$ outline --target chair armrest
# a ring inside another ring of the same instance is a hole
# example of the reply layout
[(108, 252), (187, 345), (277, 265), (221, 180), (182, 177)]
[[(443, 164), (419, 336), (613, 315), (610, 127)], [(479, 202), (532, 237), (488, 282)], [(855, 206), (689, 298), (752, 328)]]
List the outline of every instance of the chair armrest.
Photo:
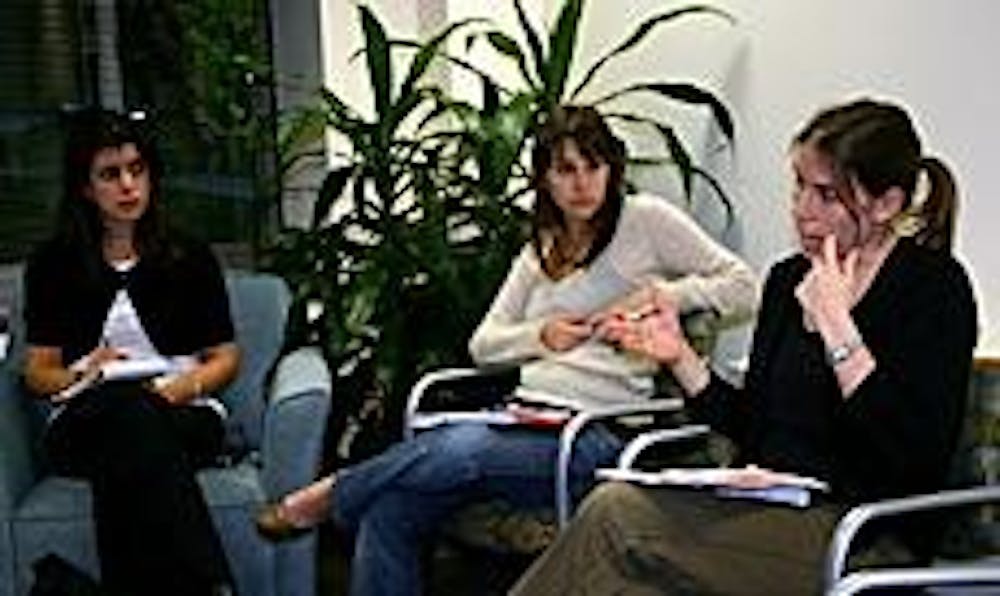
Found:
[(572, 417), (563, 428), (560, 437), (560, 443), (556, 466), (555, 506), (560, 530), (567, 525), (570, 513), (570, 499), (568, 478), (573, 446), (580, 432), (590, 423), (611, 418), (640, 414), (662, 412), (674, 412), (683, 409), (683, 399), (659, 399), (642, 403), (612, 406), (579, 413)]
[(916, 512), (982, 504), (1000, 501), (1000, 484), (970, 488), (942, 491), (933, 493), (886, 500), (859, 505), (852, 508), (841, 518), (834, 532), (827, 555), (826, 568), (826, 585), (832, 588), (843, 575), (852, 542), (862, 527), (868, 522), (878, 518)]
[(675, 428), (661, 429), (640, 434), (626, 445), (619, 457), (618, 469), (631, 469), (639, 455), (646, 449), (656, 444), (674, 442), (690, 438), (705, 436), (710, 432), (710, 426), (701, 424), (679, 426)]
[(508, 373), (514, 369), (510, 367), (477, 368), (471, 367), (456, 367), (435, 370), (424, 374), (414, 385), (409, 393), (404, 413), (403, 429), (404, 439), (411, 439), (415, 432), (413, 422), (431, 388), (444, 383), (482, 377), (490, 377)]
[(30, 414), (27, 410), (29, 397), (24, 395), (17, 381), (11, 366), (8, 362), (0, 367), (0, 518), (7, 517), (35, 481), (39, 473), (39, 463), (36, 456)]
[(268, 498), (274, 498), (314, 479), (319, 467), (324, 435), (332, 397), (332, 383), (329, 369), (319, 350), (312, 348), (301, 348), (281, 358), (276, 368), (264, 417), (264, 429), (261, 454), (263, 466), (262, 473), (264, 488)]
[[(967, 587), (989, 585), (993, 586), (1000, 585), (1000, 562), (991, 566), (978, 566), (971, 564), (960, 564), (918, 569), (884, 569), (851, 573), (838, 582), (827, 592), (827, 596), (852, 596), (859, 593), (866, 593), (870, 590), (883, 588), (954, 587)], [(981, 595), (987, 592), (974, 592)]]

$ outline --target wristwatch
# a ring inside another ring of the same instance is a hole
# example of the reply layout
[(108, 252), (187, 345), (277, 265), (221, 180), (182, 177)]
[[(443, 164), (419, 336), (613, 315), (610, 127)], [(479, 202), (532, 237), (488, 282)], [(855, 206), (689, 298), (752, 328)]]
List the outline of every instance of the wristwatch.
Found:
[(836, 367), (847, 360), (857, 349), (864, 345), (861, 337), (857, 335), (852, 338), (842, 343), (832, 347), (827, 350), (826, 355), (827, 363), (832, 367)]

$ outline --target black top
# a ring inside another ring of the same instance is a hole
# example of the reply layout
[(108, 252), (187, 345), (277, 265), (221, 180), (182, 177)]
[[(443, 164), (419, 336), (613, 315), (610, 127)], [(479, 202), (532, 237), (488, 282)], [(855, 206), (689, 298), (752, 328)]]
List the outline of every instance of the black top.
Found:
[(88, 274), (87, 264), (79, 252), (61, 242), (50, 242), (42, 245), (29, 261), (25, 273), (26, 302), (25, 311), (27, 342), (32, 345), (62, 348), (64, 362), (72, 362), (87, 354), (98, 344), (105, 320), (118, 289), (125, 287), (151, 343), (163, 355), (190, 355), (209, 347), (233, 341), (234, 332), (224, 280), (217, 260), (207, 246), (191, 240), (172, 244), (165, 256), (155, 259), (142, 257), (128, 273), (120, 273), (104, 263), (96, 274)]
[(739, 391), (715, 376), (703, 393), (688, 402), (694, 414), (736, 441), (743, 462), (830, 480), (835, 498), (851, 503), (937, 490), (943, 485), (964, 415), (970, 369), (977, 332), (976, 305), (966, 272), (952, 256), (927, 250), (909, 240), (901, 240), (889, 255), (866, 294), (852, 310), (854, 320), (877, 365), (849, 399), (843, 399), (833, 371), (824, 359), (825, 349), (820, 334), (804, 330), (802, 309), (793, 292), (809, 268), (809, 261), (800, 254), (775, 265), (766, 282), (744, 390)]

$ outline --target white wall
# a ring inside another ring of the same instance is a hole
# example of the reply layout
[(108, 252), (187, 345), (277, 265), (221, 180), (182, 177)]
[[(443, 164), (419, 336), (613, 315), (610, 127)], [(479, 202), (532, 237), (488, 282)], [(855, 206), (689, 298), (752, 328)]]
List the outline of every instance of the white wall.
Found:
[[(721, 58), (733, 66), (720, 84), (736, 113), (739, 138), (735, 159), (736, 175), (733, 191), (739, 195), (741, 214), (741, 252), (760, 269), (794, 246), (787, 214), (788, 194), (786, 151), (791, 135), (818, 107), (863, 94), (899, 100), (909, 107), (923, 133), (927, 152), (943, 156), (952, 166), (958, 178), (964, 201), (960, 215), (958, 253), (972, 272), (982, 311), (981, 354), (1000, 355), (1000, 227), (1000, 181), (994, 169), (1000, 153), (1000, 71), (997, 67), (996, 23), (1000, 22), (1000, 3), (993, 0), (716, 0), (738, 17), (743, 46), (735, 56)], [(601, 37), (624, 20), (662, 9), (664, 3), (653, 0), (630, 0), (623, 2), (589, 2), (588, 41)], [(662, 59), (632, 67), (630, 74), (659, 74), (677, 60), (686, 65), (692, 57), (663, 54)], [(730, 46), (717, 51), (727, 55)]]
[[(945, 157), (958, 177), (964, 200), (959, 223), (959, 255), (971, 269), (981, 305), (983, 326), (979, 353), (1000, 356), (1000, 253), (992, 226), (1000, 219), (1000, 182), (989, 174), (1000, 149), (1000, 121), (991, 109), (1000, 103), (1000, 69), (996, 68), (995, 24), (1000, 21), (1000, 1), (983, 0), (715, 0), (740, 20), (735, 29), (701, 17), (663, 27), (628, 59), (614, 62), (589, 97), (624, 80), (697, 80), (727, 97), (737, 121), (738, 143), (734, 154), (716, 153), (711, 162), (738, 201), (739, 226), (723, 234), (717, 215), (699, 212), (699, 218), (760, 270), (795, 248), (788, 215), (787, 145), (793, 132), (821, 106), (865, 94), (902, 101), (911, 109), (926, 140), (928, 152)], [(642, 17), (680, 5), (660, 0), (590, 0), (585, 9), (579, 64), (583, 65), (625, 36)], [(363, 100), (368, 96), (359, 63), (348, 69), (344, 57), (357, 46), (356, 9), (348, 0), (324, 0), (326, 82)], [(476, 14), (493, 16), (507, 29), (513, 24), (510, 3), (505, 0), (374, 0), (370, 3), (394, 33), (419, 32), (422, 5), (446, 3), (449, 20)], [(702, 118), (686, 118), (684, 129), (693, 139), (691, 149), (703, 153), (705, 144), (714, 142)], [(552, 24), (560, 0), (526, 0), (528, 11)], [(628, 106), (663, 113), (657, 103), (639, 99)], [(639, 148), (652, 148), (649, 136), (629, 135)], [(652, 180), (654, 187), (670, 188), (669, 180)]]

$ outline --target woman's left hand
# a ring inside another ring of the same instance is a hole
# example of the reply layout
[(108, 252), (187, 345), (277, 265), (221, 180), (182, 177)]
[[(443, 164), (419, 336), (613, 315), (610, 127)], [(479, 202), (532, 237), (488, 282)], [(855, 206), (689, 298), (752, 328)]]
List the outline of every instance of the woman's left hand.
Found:
[(199, 384), (192, 373), (187, 373), (173, 378), (166, 382), (152, 385), (152, 391), (169, 403), (173, 405), (182, 405), (197, 397), (200, 392)]
[(856, 269), (858, 257), (858, 250), (850, 250), (842, 262), (838, 259), (835, 235), (830, 235), (825, 238), (821, 255), (811, 257), (812, 267), (796, 288), (795, 295), (803, 309), (806, 318), (818, 325), (829, 323), (850, 315), (850, 309), (854, 306), (857, 281)]

